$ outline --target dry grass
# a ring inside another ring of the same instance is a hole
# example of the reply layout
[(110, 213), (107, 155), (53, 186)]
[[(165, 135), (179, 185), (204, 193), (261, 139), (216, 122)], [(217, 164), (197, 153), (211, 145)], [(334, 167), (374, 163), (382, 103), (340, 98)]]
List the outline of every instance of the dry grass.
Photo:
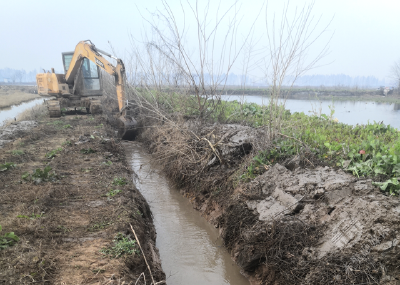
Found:
[(17, 105), (23, 102), (24, 102), (39, 98), (42, 97), (37, 94), (29, 93), (29, 90), (25, 90), (24, 87), (22, 92), (20, 89), (5, 89), (4, 87), (0, 89), (0, 108), (4, 108), (9, 107), (13, 105)]

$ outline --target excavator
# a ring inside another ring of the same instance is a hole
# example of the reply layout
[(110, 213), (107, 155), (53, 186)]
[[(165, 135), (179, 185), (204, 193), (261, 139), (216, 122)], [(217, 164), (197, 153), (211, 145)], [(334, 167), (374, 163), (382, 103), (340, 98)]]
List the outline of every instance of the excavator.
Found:
[[(119, 137), (123, 139), (134, 139), (137, 123), (134, 118), (127, 114), (128, 106), (125, 94), (125, 81), (126, 79), (125, 68), (122, 60), (112, 55), (97, 48), (90, 40), (78, 42), (74, 52), (66, 52), (62, 53), (62, 57), (64, 70), (64, 74), (56, 74), (53, 68), (47, 72), (37, 74), (36, 78), (38, 94), (45, 97), (55, 97), (55, 99), (47, 100), (50, 117), (56, 118), (61, 116), (62, 108), (76, 107), (86, 108), (87, 113), (98, 114), (102, 113), (102, 107), (99, 99), (103, 94), (100, 68), (115, 78), (115, 83), (119, 109), (118, 128)], [(103, 55), (116, 60), (117, 64), (115, 66), (105, 59)]]

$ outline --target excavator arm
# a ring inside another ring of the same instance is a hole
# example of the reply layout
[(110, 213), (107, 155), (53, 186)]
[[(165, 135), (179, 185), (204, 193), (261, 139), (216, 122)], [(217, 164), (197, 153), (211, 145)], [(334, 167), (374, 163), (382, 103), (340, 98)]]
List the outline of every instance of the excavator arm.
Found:
[[(94, 44), (89, 41), (80, 41), (76, 47), (73, 55), (67, 72), (65, 76), (65, 79), (68, 84), (72, 84), (75, 81), (83, 60), (85, 57), (91, 61), (101, 68), (110, 75), (114, 76), (118, 101), (119, 110), (124, 116), (126, 112), (126, 107), (125, 86), (125, 68), (122, 60), (115, 57), (107, 53), (96, 48)], [(115, 67), (101, 55), (103, 54), (118, 61)]]
[[(75, 83), (84, 58), (88, 59), (94, 63), (110, 75), (114, 76), (120, 116), (118, 122), (118, 132), (120, 137), (124, 139), (130, 139), (135, 137), (136, 131), (136, 121), (131, 117), (126, 114), (127, 108), (127, 104), (125, 94), (125, 68), (122, 60), (96, 48), (90, 41), (80, 41), (76, 47), (67, 72), (65, 76), (65, 81), (69, 84)], [(115, 59), (118, 65), (114, 66), (102, 56), (102, 54)]]

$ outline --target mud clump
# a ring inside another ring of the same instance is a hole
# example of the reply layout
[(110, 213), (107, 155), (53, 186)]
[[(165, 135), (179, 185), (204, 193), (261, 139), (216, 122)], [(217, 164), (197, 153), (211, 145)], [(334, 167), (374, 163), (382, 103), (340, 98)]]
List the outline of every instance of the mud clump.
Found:
[[(156, 235), (149, 206), (132, 182), (132, 173), (125, 159), (125, 154), (120, 141), (113, 136), (115, 133), (102, 118), (85, 115), (75, 115), (29, 123), (22, 122), (5, 130), (0, 135), (7, 141), (0, 150), (1, 164), (5, 161), (13, 166), (0, 172), (0, 223), (2, 227), (1, 235), (7, 232), (14, 232), (20, 239), (16, 244), (0, 251), (0, 284), (123, 284), (134, 283), (143, 272), (147, 280), (151, 280), (144, 258), (148, 261), (156, 281), (165, 280), (155, 242)], [(130, 225), (134, 228), (143, 250), (139, 249), (137, 241), (131, 230)], [(143, 277), (141, 277), (137, 284), (143, 284)], [(30, 126), (28, 132), (23, 128)]]

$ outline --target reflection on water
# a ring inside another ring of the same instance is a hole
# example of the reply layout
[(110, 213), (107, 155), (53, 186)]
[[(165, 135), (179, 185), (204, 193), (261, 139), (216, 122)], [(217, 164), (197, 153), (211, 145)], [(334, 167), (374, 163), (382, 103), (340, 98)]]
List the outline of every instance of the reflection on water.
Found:
[[(334, 117), (338, 119), (341, 122), (352, 125), (361, 124), (373, 123), (374, 121), (383, 123), (400, 129), (400, 104), (388, 103), (365, 102), (343, 101), (339, 101), (337, 102), (333, 102), (334, 110), (335, 110)], [(317, 112), (321, 109), (324, 114), (330, 114), (330, 106), (332, 106), (332, 101), (303, 100), (291, 99), (286, 99), (286, 108), (292, 112), (303, 112), (306, 114), (310, 114), (313, 110)], [(268, 102), (268, 97), (264, 96), (245, 96), (245, 97), (238, 95), (223, 95), (221, 99), (231, 101), (236, 100), (241, 102), (256, 103), (262, 105), (262, 104), (266, 105)]]
[(156, 167), (150, 165), (150, 157), (137, 142), (128, 142), (124, 144), (128, 157), (131, 157), (131, 164), (133, 169), (138, 176), (135, 183), (149, 204), (154, 217), (154, 222), (157, 234), (156, 244), (159, 249), (163, 269), (167, 275), (167, 284), (180, 285), (202, 285), (206, 284), (213, 285), (227, 284), (238, 285), (249, 284), (246, 278), (244, 278), (226, 250), (221, 246), (221, 242), (218, 238), (218, 230), (208, 223), (176, 189), (172, 187)]
[(43, 99), (39, 98), (28, 102), (22, 103), (19, 105), (15, 105), (10, 108), (2, 109), (0, 109), (0, 126), (4, 125), (4, 121), (12, 119), (24, 111), (38, 104), (43, 102)]

